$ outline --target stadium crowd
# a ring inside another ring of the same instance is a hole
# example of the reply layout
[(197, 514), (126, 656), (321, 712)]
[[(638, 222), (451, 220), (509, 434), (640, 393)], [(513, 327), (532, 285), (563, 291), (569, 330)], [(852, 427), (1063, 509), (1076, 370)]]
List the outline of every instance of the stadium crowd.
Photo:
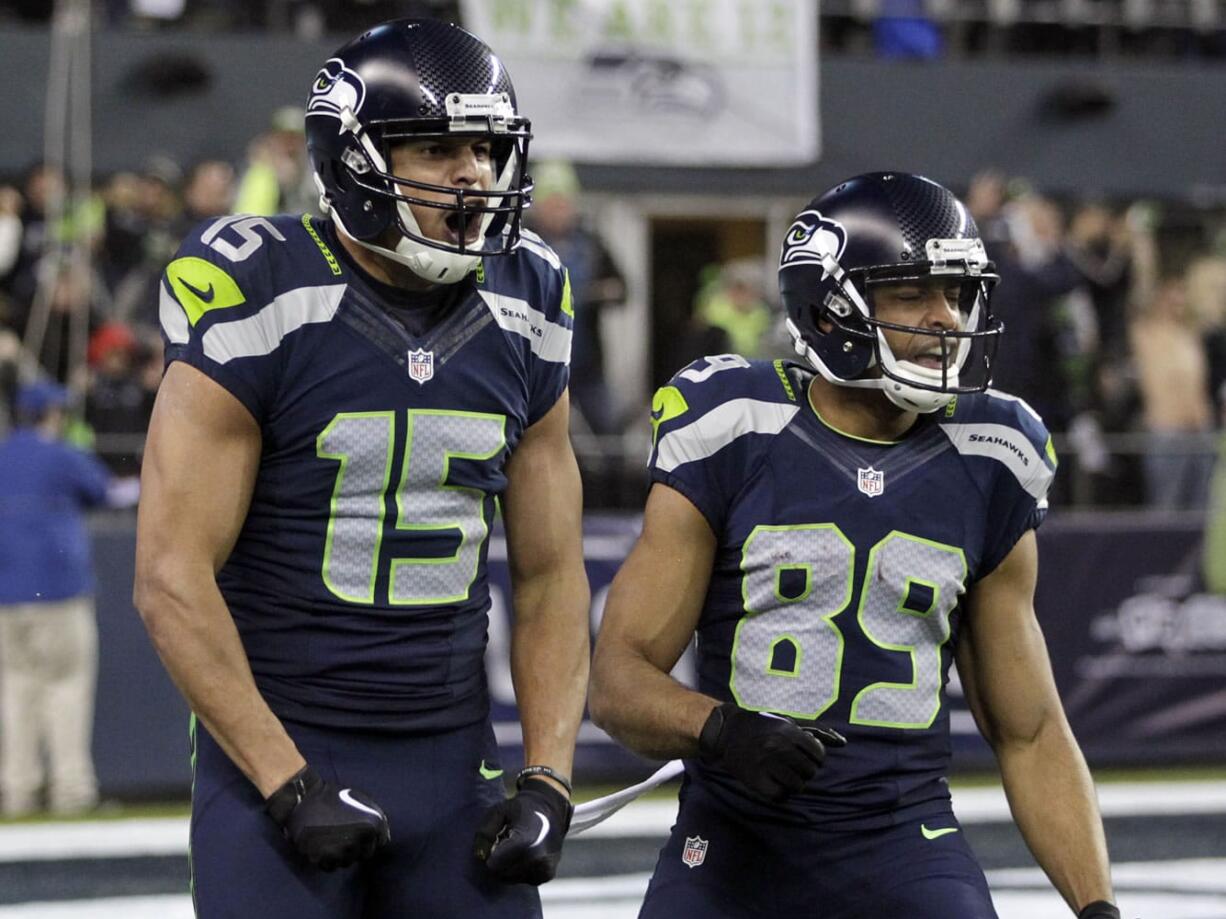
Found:
[[(1061, 477), (1054, 500), (1087, 504), (1202, 507), (1226, 404), (1226, 266), (1221, 233), (1209, 211), (1166, 213), (1154, 202), (1111, 202), (1089, 198), (1057, 200), (1019, 178), (988, 171), (970, 179), (964, 191), (1003, 277), (993, 304), (1008, 330), (996, 362), (995, 386), (1026, 398), (1049, 424), (1074, 472)], [(117, 476), (138, 472), (143, 436), (163, 366), (156, 310), (161, 273), (186, 231), (204, 219), (230, 214), (313, 210), (314, 202), (297, 111), (287, 110), (275, 114), (269, 130), (252, 141), (244, 164), (208, 160), (184, 166), (157, 156), (138, 169), (101, 178), (91, 199), (67, 208), (57, 222), (47, 217), (65, 184), (57, 170), (38, 163), (0, 190), (0, 426), (19, 380), (41, 375), (63, 382), (80, 395), (78, 436), (87, 438)], [(712, 269), (695, 282), (692, 334), (671, 343), (676, 367), (702, 352), (738, 350), (754, 357), (789, 353), (776, 296), (763, 266), (742, 262)], [(45, 256), (47, 241), (85, 241), (92, 258), (88, 272), (71, 260)], [(88, 311), (84, 369), (71, 373), (72, 314)], [(584, 418), (584, 429), (604, 435), (611, 451), (630, 419)], [(545, 191), (579, 195), (573, 172), (549, 166)], [(602, 393), (599, 361), (582, 378)], [(575, 399), (580, 408), (608, 400)]]

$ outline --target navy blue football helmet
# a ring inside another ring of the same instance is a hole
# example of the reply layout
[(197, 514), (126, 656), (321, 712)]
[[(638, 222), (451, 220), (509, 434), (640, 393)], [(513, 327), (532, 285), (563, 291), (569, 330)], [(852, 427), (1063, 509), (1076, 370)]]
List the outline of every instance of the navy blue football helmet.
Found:
[[(317, 74), (308, 97), (305, 124), (307, 145), (323, 208), (352, 240), (409, 266), (418, 275), (436, 284), (461, 281), (483, 255), (509, 254), (518, 243), (523, 209), (530, 203), (531, 181), (526, 172), (530, 122), (518, 113), (513, 85), (499, 58), (482, 41), (458, 26), (435, 20), (403, 19), (380, 24), (338, 49)], [(390, 148), (395, 142), (474, 135), (487, 137), (491, 145), (495, 179), (492, 189), (466, 189), (432, 185), (392, 175)], [(414, 217), (409, 204), (450, 211), (459, 237), (455, 243), (426, 237)], [(372, 242), (391, 227), (402, 237), (393, 249)], [(477, 244), (464, 242), (469, 220), (482, 221)], [(448, 196), (443, 202), (419, 196), (420, 191)]]
[[(795, 219), (784, 238), (779, 268), (780, 291), (796, 350), (827, 380), (838, 385), (881, 389), (892, 402), (909, 411), (932, 412), (948, 404), (956, 394), (983, 391), (989, 386), (992, 361), (1003, 325), (990, 311), (991, 292), (999, 278), (988, 259), (975, 223), (963, 204), (948, 189), (924, 177), (902, 173), (870, 173), (846, 180), (809, 203)], [(959, 285), (959, 329), (925, 329), (880, 321), (875, 317), (873, 291), (875, 285), (932, 279)], [(939, 342), (941, 367), (928, 367), (895, 358), (882, 331), (886, 329), (933, 337)]]

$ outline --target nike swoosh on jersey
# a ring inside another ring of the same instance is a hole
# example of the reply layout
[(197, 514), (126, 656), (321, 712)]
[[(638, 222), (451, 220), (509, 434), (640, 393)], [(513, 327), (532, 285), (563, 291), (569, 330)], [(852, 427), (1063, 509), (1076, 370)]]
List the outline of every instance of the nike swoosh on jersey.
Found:
[(376, 817), (382, 819), (383, 815), (377, 810), (353, 798), (351, 794), (351, 789), (345, 788), (340, 791), (338, 796), (342, 802), (358, 810)]
[(945, 835), (959, 832), (959, 829), (955, 827), (948, 827), (944, 828), (930, 829), (925, 825), (921, 823), (921, 831), (924, 838), (928, 840), (934, 840)]
[(534, 847), (539, 845), (545, 838), (549, 831), (551, 826), (549, 819), (539, 811), (534, 811), (534, 814), (540, 819), (542, 826), (540, 831), (537, 837), (531, 845)]
[(487, 767), (483, 759), (479, 766), (479, 772), (483, 779), (490, 780), (496, 779), (504, 774), (504, 770), (500, 768), (494, 769)]
[(203, 303), (209, 303), (214, 299), (215, 293), (215, 285), (211, 282), (206, 290), (200, 290), (189, 283), (181, 277), (178, 280), (184, 287), (198, 298)]

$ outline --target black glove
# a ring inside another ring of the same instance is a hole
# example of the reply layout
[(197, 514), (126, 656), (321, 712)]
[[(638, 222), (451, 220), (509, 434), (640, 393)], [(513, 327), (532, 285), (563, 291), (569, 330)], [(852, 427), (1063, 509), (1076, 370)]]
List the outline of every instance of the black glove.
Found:
[(562, 844), (573, 814), (573, 807), (563, 794), (541, 779), (526, 779), (516, 795), (497, 804), (488, 810), (476, 834), (474, 853), (501, 880), (511, 883), (541, 884), (553, 879), (561, 854)]
[(1100, 900), (1089, 903), (1078, 912), (1078, 919), (1121, 919), (1120, 910), (1114, 905), (1108, 901)]
[(755, 796), (776, 803), (801, 790), (824, 763), (827, 747), (843, 747), (847, 742), (842, 735), (816, 721), (801, 720), (743, 709), (730, 701), (714, 709), (702, 728), (699, 739), (700, 758), (705, 764), (721, 766), (742, 782)]
[(323, 780), (309, 765), (301, 770), (270, 796), (265, 803), (265, 810), (281, 828), (287, 839), (313, 865), (327, 872), (369, 857), (381, 846), (390, 841), (390, 830), (386, 815), (367, 794), (351, 788), (339, 789)]

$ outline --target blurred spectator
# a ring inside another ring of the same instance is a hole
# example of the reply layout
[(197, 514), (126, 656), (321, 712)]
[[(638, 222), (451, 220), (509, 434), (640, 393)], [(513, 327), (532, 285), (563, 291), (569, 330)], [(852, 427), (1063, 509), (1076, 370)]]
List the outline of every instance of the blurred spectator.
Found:
[(177, 192), (181, 174), (177, 164), (166, 156), (151, 158), (141, 173), (118, 173), (110, 179), (103, 194), (106, 210), (106, 235), (99, 254), (100, 271), (110, 293), (110, 303), (105, 315), (112, 320), (153, 328), (157, 326), (158, 283), (162, 270), (177, 248), (186, 229), (183, 204)]
[(1192, 261), (1186, 272), (1189, 308), (1203, 334), (1209, 369), (1209, 391), (1214, 404), (1214, 416), (1217, 427), (1226, 426), (1226, 256), (1214, 254), (1199, 256)]
[(319, 193), (314, 185), (308, 161), (303, 131), (304, 110), (286, 105), (273, 114), (270, 130), (254, 139), (248, 147), (247, 165), (240, 180), (234, 207), (235, 213), (266, 215), (285, 213), (315, 212)]
[(1082, 368), (1077, 363), (1079, 352), (1091, 343), (1083, 305), (1065, 299), (1078, 288), (1082, 278), (1064, 253), (1062, 217), (1054, 203), (1031, 192), (1019, 198), (998, 204), (998, 210), (982, 215), (995, 232), (987, 241), (988, 255), (996, 263), (1001, 279), (993, 298), (993, 310), (1004, 320), (1006, 331), (994, 365), (993, 386), (1021, 397), (1033, 406), (1052, 430), (1063, 431), (1086, 403)]
[(679, 368), (703, 357), (733, 352), (733, 346), (727, 332), (722, 328), (710, 325), (703, 316), (696, 313), (691, 316), (680, 337), (670, 348), (670, 366)]
[(38, 285), (38, 265), (42, 258), (46, 240), (53, 230), (49, 225), (49, 211), (54, 200), (60, 199), (64, 193), (64, 181), (59, 171), (48, 165), (39, 163), (27, 170), (22, 185), (21, 230), (19, 248), (7, 276), (2, 276), (4, 289), (12, 301), (11, 327), (23, 337)]
[(13, 269), (21, 252), (23, 199), (19, 191), (9, 186), (0, 186), (0, 279), (7, 277)]
[(202, 221), (232, 213), (236, 193), (234, 168), (228, 163), (220, 160), (204, 160), (195, 164), (188, 172), (184, 182), (182, 195), (183, 213), (180, 228), (183, 234)]
[(0, 444), (0, 808), (6, 817), (15, 817), (37, 811), (45, 784), (47, 806), (57, 814), (90, 810), (97, 803), (97, 785), (90, 753), (97, 660), (97, 640), (89, 543), (81, 511), (105, 503), (110, 476), (98, 460), (61, 442), (68, 392), (62, 387), (45, 381), (20, 388), (13, 406), (19, 428)]
[(85, 419), (99, 440), (99, 453), (111, 471), (118, 476), (134, 476), (139, 473), (140, 455), (139, 439), (146, 432), (156, 391), (156, 383), (150, 388), (142, 374), (145, 351), (131, 329), (121, 323), (113, 322), (102, 325), (91, 337), (88, 350), (88, 363), (92, 372), (86, 399)]
[(945, 45), (940, 24), (927, 15), (925, 0), (881, 0), (879, 13), (872, 26), (874, 49), (879, 57), (893, 59), (931, 60), (941, 56)]
[(1092, 298), (1102, 359), (1117, 359), (1127, 354), (1127, 305), (1132, 273), (1132, 236), (1127, 216), (1116, 216), (1108, 206), (1099, 202), (1086, 202), (1077, 207), (1070, 221), (1066, 251), (1082, 278)]
[(1200, 333), (1188, 309), (1186, 285), (1182, 279), (1174, 278), (1162, 282), (1153, 301), (1133, 321), (1129, 329), (1142, 400), (1143, 422), (1148, 435), (1144, 463), (1147, 498), (1152, 506), (1163, 508), (1202, 508), (1206, 500), (1213, 459), (1205, 444), (1205, 436), (1213, 429), (1213, 412), (1208, 389), (1208, 361)]
[(601, 316), (604, 309), (620, 307), (625, 300), (626, 288), (622, 275), (598, 235), (587, 230), (581, 223), (579, 201), (580, 188), (577, 176), (569, 163), (544, 161), (533, 168), (535, 184), (532, 209), (527, 212), (528, 223), (557, 253), (569, 273), (574, 314), (570, 391), (576, 407), (589, 428), (596, 434), (614, 434), (621, 428), (619, 407), (607, 386), (604, 374), (604, 351), (601, 330)]
[(727, 336), (732, 351), (747, 358), (775, 356), (767, 346), (767, 336), (773, 322), (773, 313), (765, 298), (765, 274), (763, 260), (757, 257), (747, 257), (732, 260), (713, 268), (695, 298), (695, 312), (707, 326), (721, 329)]

